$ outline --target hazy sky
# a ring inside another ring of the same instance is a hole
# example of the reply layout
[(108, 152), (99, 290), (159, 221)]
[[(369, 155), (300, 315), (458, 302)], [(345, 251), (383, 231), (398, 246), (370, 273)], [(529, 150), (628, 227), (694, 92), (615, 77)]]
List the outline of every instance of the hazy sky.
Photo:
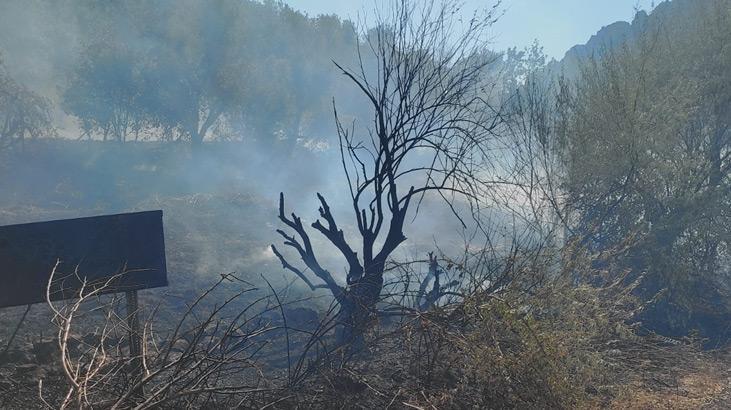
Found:
[[(496, 49), (503, 49), (512, 46), (522, 47), (530, 44), (535, 38), (539, 39), (549, 57), (560, 58), (573, 45), (585, 42), (602, 27), (619, 20), (631, 21), (636, 7), (650, 10), (653, 0), (503, 0), (502, 8), (505, 13), (494, 27), (494, 41)], [(343, 17), (355, 19), (358, 13), (372, 8), (375, 0), (284, 0), (294, 8), (305, 12), (312, 16), (335, 13)], [(494, 4), (494, 0), (464, 0), (465, 8), (470, 10), (483, 9)]]

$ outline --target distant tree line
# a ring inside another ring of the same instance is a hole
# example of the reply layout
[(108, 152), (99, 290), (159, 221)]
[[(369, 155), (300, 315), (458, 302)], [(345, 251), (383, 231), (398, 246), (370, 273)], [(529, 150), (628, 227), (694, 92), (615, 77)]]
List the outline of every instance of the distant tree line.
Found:
[(308, 17), (279, 2), (231, 1), (190, 1), (180, 2), (147, 2), (139, 1), (97, 4), (80, 10), (79, 18), (85, 31), (82, 51), (70, 78), (62, 93), (62, 108), (77, 118), (85, 136), (120, 141), (148, 138), (189, 141), (196, 145), (207, 139), (230, 139), (245, 135), (270, 140), (294, 138), (304, 133), (320, 131), (317, 127), (330, 112), (329, 103), (335, 85), (330, 60), (352, 52), (356, 38), (350, 23), (333, 16)]
[[(50, 14), (65, 16), (66, 20), (52, 19), (52, 31), (74, 38), (74, 46), (63, 45), (53, 38), (43, 40), (56, 48), (64, 46), (68, 55), (51, 64), (53, 89), (41, 91), (51, 123), (60, 116), (69, 115), (78, 127), (78, 138), (120, 142), (146, 140), (179, 141), (199, 144), (205, 140), (247, 140), (268, 148), (274, 146), (284, 149), (297, 143), (308, 144), (336, 134), (332, 105), (335, 98), (342, 119), (372, 120), (367, 101), (348, 81), (332, 62), (351, 67), (362, 62), (369, 75), (377, 73), (379, 63), (366, 50), (380, 29), (357, 30), (353, 22), (331, 15), (307, 16), (281, 2), (245, 0), (193, 0), (150, 2), (136, 0), (123, 2), (101, 3), (77, 0), (61, 4), (42, 1), (17, 7), (30, 10), (30, 16)], [(523, 53), (513, 49), (503, 54), (488, 52), (484, 57), (500, 61), (487, 69), (491, 76), (503, 75), (513, 81), (526, 74)], [(358, 57), (359, 44), (363, 53)]]

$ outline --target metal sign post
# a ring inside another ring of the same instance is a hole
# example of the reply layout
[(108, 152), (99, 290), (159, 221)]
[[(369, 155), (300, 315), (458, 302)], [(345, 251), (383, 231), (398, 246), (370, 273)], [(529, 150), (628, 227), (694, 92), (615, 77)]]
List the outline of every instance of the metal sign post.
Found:
[[(126, 296), (127, 320), (129, 328), (129, 344), (130, 366), (130, 374), (133, 385), (138, 383), (144, 375), (143, 363), (142, 338), (138, 314), (139, 308), (137, 290), (125, 291)], [(135, 395), (140, 396), (144, 395), (144, 390), (141, 388), (135, 392)]]

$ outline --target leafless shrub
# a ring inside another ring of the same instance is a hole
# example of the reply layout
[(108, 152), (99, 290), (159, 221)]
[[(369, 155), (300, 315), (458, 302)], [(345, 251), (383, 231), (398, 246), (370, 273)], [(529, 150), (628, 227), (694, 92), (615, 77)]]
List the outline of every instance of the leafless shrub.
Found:
[[(48, 295), (48, 304), (53, 312), (53, 322), (56, 327), (62, 369), (67, 388), (63, 397), (46, 396), (43, 380), (39, 382), (38, 391), (40, 400), (49, 408), (199, 408), (203, 406), (234, 406), (242, 404), (259, 394), (272, 391), (273, 387), (264, 377), (255, 355), (267, 344), (265, 335), (276, 328), (262, 318), (261, 311), (266, 310), (265, 297), (255, 298), (253, 302), (242, 303), (242, 296), (257, 290), (249, 287), (217, 302), (209, 309), (203, 305), (226, 282), (239, 282), (234, 275), (228, 273), (186, 307), (175, 319), (173, 327), (163, 335), (157, 332), (159, 305), (147, 311), (120, 313), (120, 299), (117, 295), (101, 298), (100, 294), (109, 283), (93, 286), (83, 280), (78, 299), (61, 303), (51, 301), (50, 291)], [(130, 354), (130, 334), (141, 331), (141, 352), (138, 356)], [(144, 315), (143, 326), (139, 329), (130, 328), (129, 315)], [(94, 321), (94, 329), (82, 337), (78, 336), (80, 329)], [(54, 267), (51, 282), (57, 273)]]

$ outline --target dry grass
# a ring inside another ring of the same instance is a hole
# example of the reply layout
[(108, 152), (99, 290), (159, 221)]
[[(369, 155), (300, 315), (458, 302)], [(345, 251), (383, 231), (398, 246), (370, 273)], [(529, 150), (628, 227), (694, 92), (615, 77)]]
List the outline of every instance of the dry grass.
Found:
[(287, 406), (322, 408), (578, 408), (650, 409), (727, 408), (731, 405), (731, 353), (704, 352), (690, 340), (675, 344), (653, 335), (640, 336), (621, 321), (623, 314), (608, 315), (607, 304), (616, 304), (619, 296), (612, 289), (579, 288), (554, 288), (551, 293), (533, 296), (544, 303), (540, 308), (554, 305), (560, 298), (564, 307), (539, 314), (516, 308), (501, 298), (476, 296), (466, 302), (426, 313), (414, 314), (388, 332), (381, 328), (370, 335), (368, 349), (351, 362), (325, 365), (287, 400)]

